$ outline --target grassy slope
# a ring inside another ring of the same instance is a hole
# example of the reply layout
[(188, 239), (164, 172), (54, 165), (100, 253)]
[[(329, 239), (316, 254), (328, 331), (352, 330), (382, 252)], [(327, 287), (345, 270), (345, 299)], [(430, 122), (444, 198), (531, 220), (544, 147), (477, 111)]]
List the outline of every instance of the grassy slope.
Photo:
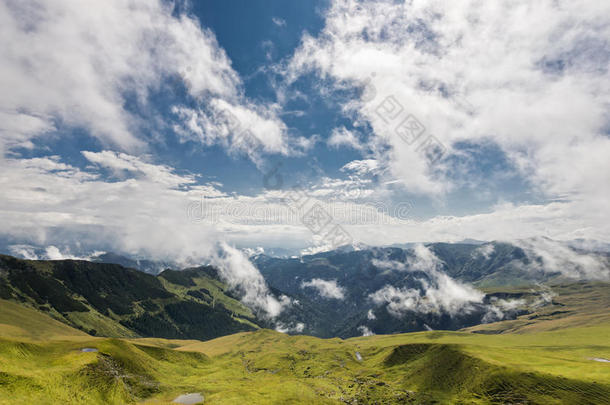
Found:
[[(223, 306), (233, 314), (233, 319), (241, 323), (243, 323), (255, 329), (260, 327), (246, 318), (254, 319), (254, 315), (250, 309), (242, 304), (239, 300), (226, 295), (225, 290), (227, 286), (218, 280), (198, 274), (190, 278), (192, 285), (185, 286), (180, 284), (172, 283), (161, 276), (159, 277), (164, 287), (169, 291), (183, 299), (194, 299), (200, 302), (210, 304), (214, 306), (219, 304)], [(194, 292), (196, 291), (201, 294), (194, 297), (187, 294)], [(202, 290), (207, 292), (201, 293)]]
[[(27, 304), (31, 308), (69, 325), (98, 336), (133, 338), (141, 336), (159, 336), (177, 338), (192, 336), (204, 339), (241, 331), (257, 329), (252, 312), (239, 301), (226, 293), (227, 287), (204, 268), (185, 271), (166, 271), (157, 277), (117, 265), (68, 260), (54, 261), (31, 261), (0, 255), (0, 297)], [(163, 277), (164, 273), (174, 275), (171, 281)]]
[[(528, 325), (509, 333), (514, 327), (507, 322), (488, 326), (500, 334), (439, 331), (355, 338), (345, 340), (286, 335), (267, 330), (240, 333), (203, 342), (183, 340), (149, 339), (114, 339), (90, 337), (29, 308), (10, 302), (0, 301), (0, 404), (27, 403), (124, 403), (128, 402), (167, 403), (180, 394), (191, 392), (204, 392), (206, 404), (345, 403), (520, 403), (560, 404), (610, 403), (610, 364), (590, 360), (595, 357), (610, 358), (610, 322), (600, 318), (605, 305), (603, 286), (593, 290), (591, 302), (586, 300), (583, 288), (567, 287), (556, 300), (566, 312), (525, 321)], [(84, 353), (79, 350), (84, 347), (96, 347), (99, 353)], [(577, 310), (579, 304), (581, 309), (600, 313), (592, 317)], [(577, 326), (572, 328), (567, 320), (568, 316)], [(357, 359), (356, 352), (360, 352), (363, 361)]]
[[(553, 295), (552, 302), (540, 307), (531, 313), (521, 316), (514, 320), (480, 325), (464, 329), (467, 331), (482, 333), (515, 333), (536, 332), (560, 329), (567, 326), (584, 326), (610, 323), (610, 283), (603, 282), (583, 283), (585, 282), (560, 285), (553, 285), (549, 290)], [(505, 288), (501, 291), (514, 293), (527, 292), (528, 288), (517, 288), (509, 289)], [(485, 292), (494, 292), (499, 290), (488, 290)]]
[(42, 313), (33, 309), (28, 308), (14, 302), (0, 299), (0, 326), (1, 336), (16, 339), (47, 339), (64, 338), (68, 336), (84, 337), (88, 337), (88, 335), (61, 322), (57, 321)]
[[(73, 329), (53, 336), (55, 340), (31, 341), (42, 336), (34, 332), (17, 340), (0, 338), (0, 403), (123, 403), (148, 398), (147, 403), (167, 403), (179, 394), (203, 391), (209, 404), (265, 403), (340, 403), (341, 399), (361, 403), (398, 403), (412, 400), (422, 404), (436, 399), (442, 403), (503, 403), (508, 401), (538, 403), (603, 403), (610, 395), (610, 368), (608, 364), (591, 361), (592, 357), (610, 357), (610, 325), (572, 328), (540, 333), (488, 335), (459, 332), (434, 332), (354, 338), (346, 340), (283, 335), (269, 330), (241, 333), (204, 342), (145, 339), (124, 340), (88, 337)], [(51, 321), (46, 325), (40, 320), (29, 324), (46, 332), (64, 326)], [(100, 353), (82, 353), (79, 348), (96, 347)], [(22, 315), (31, 315), (30, 309), (23, 308)], [(356, 357), (356, 350), (363, 356), (362, 363)], [(3, 335), (8, 329), (3, 326), (0, 330)]]
[[(120, 404), (132, 402), (136, 398), (144, 398), (161, 394), (172, 396), (193, 388), (181, 383), (186, 375), (201, 374), (202, 367), (209, 361), (204, 354), (180, 352), (169, 349), (139, 345), (117, 339), (99, 338), (91, 338), (85, 341), (52, 341), (33, 343), (27, 343), (0, 339), (0, 404), (31, 403), (50, 404), (62, 403), (85, 404)], [(84, 347), (93, 347), (99, 349), (98, 353), (80, 351)]]
[[(609, 325), (596, 327), (565, 329), (560, 331), (515, 335), (483, 335), (461, 332), (431, 332), (354, 338), (343, 341), (336, 339), (325, 340), (300, 336), (289, 337), (269, 331), (239, 334), (185, 346), (178, 350), (200, 351), (209, 355), (228, 370), (242, 363), (233, 377), (232, 389), (238, 393), (246, 390), (262, 400), (276, 389), (298, 390), (301, 382), (307, 384), (307, 392), (314, 390), (334, 399), (349, 398), (387, 400), (400, 397), (423, 401), (433, 398), (446, 402), (487, 403), (492, 401), (527, 400), (538, 403), (605, 403), (603, 398), (610, 398), (610, 365), (589, 360), (594, 357), (610, 357)], [(226, 404), (225, 379), (218, 379), (215, 384), (208, 384), (211, 399)], [(363, 362), (358, 362), (355, 356), (356, 350), (363, 356)], [(285, 382), (287, 376), (300, 377)], [(415, 394), (408, 391), (423, 392), (428, 394)], [(237, 371), (243, 373), (241, 380)]]

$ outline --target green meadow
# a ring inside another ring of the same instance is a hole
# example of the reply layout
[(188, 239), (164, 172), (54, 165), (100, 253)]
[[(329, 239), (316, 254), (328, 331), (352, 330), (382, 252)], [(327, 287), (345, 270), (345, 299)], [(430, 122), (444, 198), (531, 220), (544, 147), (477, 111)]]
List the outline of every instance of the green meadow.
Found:
[(167, 404), (183, 393), (202, 393), (206, 404), (402, 404), (610, 404), (610, 363), (602, 361), (610, 358), (610, 324), (608, 320), (607, 285), (593, 287), (595, 299), (586, 301), (579, 291), (565, 290), (564, 313), (541, 313), (455, 332), (437, 331), (340, 339), (322, 339), (306, 336), (290, 336), (266, 329), (239, 333), (207, 341), (142, 338), (115, 338), (93, 337), (53, 319), (44, 313), (11, 301), (0, 301), (0, 404)]

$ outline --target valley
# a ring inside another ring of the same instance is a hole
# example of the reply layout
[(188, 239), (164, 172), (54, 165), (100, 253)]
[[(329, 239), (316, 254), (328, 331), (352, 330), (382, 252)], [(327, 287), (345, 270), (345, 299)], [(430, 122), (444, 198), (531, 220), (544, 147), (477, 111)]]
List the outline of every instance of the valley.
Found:
[[(610, 371), (608, 364), (591, 360), (595, 358), (610, 358), (610, 323), (554, 326), (549, 330), (545, 324), (554, 320), (539, 320), (540, 330), (534, 328), (516, 333), (484, 334), (468, 332), (430, 332), (362, 337), (344, 340), (287, 335), (266, 329), (235, 334), (207, 341), (128, 338), (119, 339), (92, 337), (23, 306), (2, 301), (0, 309), (0, 403), (85, 403), (114, 404), (131, 403), (168, 404), (180, 394), (202, 392), (206, 404), (256, 403), (261, 404), (292, 403), (348, 404), (439, 403), (468, 403), (607, 404), (610, 397)], [(83, 352), (84, 347), (98, 350)]]
[[(472, 252), (480, 247), (442, 244), (420, 250), (392, 248), (329, 252), (291, 260), (260, 256), (252, 259), (265, 277), (274, 297), (290, 297), (291, 302), (275, 320), (246, 306), (213, 266), (161, 271), (157, 276), (116, 264), (77, 260), (35, 261), (0, 255), (0, 403), (137, 404), (203, 403), (208, 404), (398, 404), (609, 404), (610, 390), (610, 282), (568, 279), (559, 272), (535, 273), (524, 271), (522, 263), (532, 259), (513, 247), (497, 246), (482, 259)], [(371, 294), (388, 286), (418, 299), (410, 301), (413, 309), (404, 313), (396, 300), (374, 304)], [(284, 334), (275, 330), (299, 322), (307, 326)], [(451, 296), (453, 289), (468, 296), (458, 301)], [(440, 287), (451, 300), (444, 300), (435, 295)], [(306, 283), (321, 277), (336, 283)], [(503, 283), (507, 273), (513, 275), (513, 283)], [(435, 259), (422, 268), (425, 257)]]

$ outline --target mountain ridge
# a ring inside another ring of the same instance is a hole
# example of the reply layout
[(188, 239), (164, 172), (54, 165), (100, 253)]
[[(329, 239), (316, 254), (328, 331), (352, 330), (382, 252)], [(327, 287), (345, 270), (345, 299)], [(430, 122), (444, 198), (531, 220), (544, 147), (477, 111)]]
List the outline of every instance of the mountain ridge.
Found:
[[(194, 284), (191, 289), (167, 279), (170, 273), (155, 276), (114, 264), (98, 263), (80, 260), (32, 261), (0, 255), (0, 298), (17, 301), (47, 313), (59, 320), (93, 335), (134, 337), (139, 336), (152, 336), (172, 338), (189, 337), (203, 339), (216, 337), (236, 332), (256, 329), (251, 311), (234, 298), (224, 294), (227, 287), (219, 280), (211, 277), (209, 269), (191, 270), (198, 273), (198, 284)], [(206, 285), (207, 296), (187, 292), (202, 290)]]

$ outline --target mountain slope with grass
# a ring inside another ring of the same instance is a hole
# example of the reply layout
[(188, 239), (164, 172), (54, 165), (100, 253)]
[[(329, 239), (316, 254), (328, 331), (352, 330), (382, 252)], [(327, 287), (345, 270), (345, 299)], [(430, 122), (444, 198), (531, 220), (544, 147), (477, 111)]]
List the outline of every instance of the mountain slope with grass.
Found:
[(207, 339), (241, 331), (254, 330), (258, 327), (251, 311), (235, 298), (228, 295), (227, 286), (219, 280), (214, 269), (207, 267), (186, 270), (182, 272), (167, 270), (156, 276), (113, 264), (71, 260), (47, 261), (33, 261), (17, 259), (9, 256), (0, 256), (0, 298), (24, 304), (37, 311), (47, 313), (53, 318), (92, 335), (122, 337), (134, 337), (145, 336), (171, 338), (190, 338)]
[[(610, 396), (610, 367), (602, 360), (610, 358), (610, 323), (587, 326), (564, 325), (561, 329), (546, 331), (531, 329), (517, 333), (489, 334), (438, 331), (393, 335), (381, 335), (348, 339), (322, 339), (306, 336), (291, 336), (269, 330), (239, 333), (207, 341), (152, 339), (118, 339), (87, 336), (76, 329), (57, 330), (58, 323), (44, 313), (35, 322), (21, 325), (24, 335), (15, 336), (4, 321), (20, 311), (18, 318), (31, 315), (32, 310), (21, 304), (14, 304), (12, 309), (0, 305), (0, 398), (0, 404), (28, 403), (103, 404), (169, 404), (182, 394), (200, 393), (208, 404), (275, 404), (279, 403), (352, 404), (507, 404), (608, 404)], [(55, 330), (55, 334), (46, 337), (37, 332), (42, 326), (43, 330)]]

